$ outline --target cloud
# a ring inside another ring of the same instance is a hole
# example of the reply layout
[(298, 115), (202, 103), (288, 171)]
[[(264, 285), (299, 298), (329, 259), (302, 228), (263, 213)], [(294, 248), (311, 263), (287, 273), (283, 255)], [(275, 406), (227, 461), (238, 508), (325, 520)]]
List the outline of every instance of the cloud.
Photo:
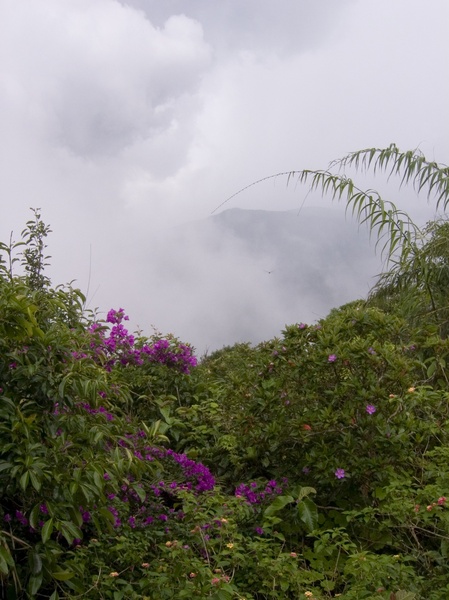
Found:
[(40, 133), (56, 144), (86, 159), (117, 153), (138, 141), (155, 138), (176, 127), (178, 102), (183, 105), (185, 96), (196, 93), (203, 72), (210, 62), (210, 49), (204, 41), (201, 24), (183, 15), (171, 15), (160, 28), (155, 27), (141, 12), (111, 0), (68, 1), (46, 0), (45, 5), (18, 0), (4, 3), (2, 11), (3, 26), (8, 38), (2, 42), (9, 50), (2, 66), (11, 85), (4, 95), (3, 102), (10, 102), (2, 109), (27, 115), (33, 127), (40, 126)]

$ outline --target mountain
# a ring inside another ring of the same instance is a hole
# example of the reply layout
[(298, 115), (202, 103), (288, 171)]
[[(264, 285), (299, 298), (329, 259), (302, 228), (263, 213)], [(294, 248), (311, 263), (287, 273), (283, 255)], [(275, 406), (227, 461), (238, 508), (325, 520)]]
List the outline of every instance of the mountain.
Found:
[(144, 304), (133, 298), (134, 311), (144, 329), (146, 324), (142, 317), (151, 313), (151, 321), (162, 331), (170, 331), (194, 345), (200, 354), (233, 343), (247, 341), (255, 343), (278, 335), (285, 325), (296, 322), (313, 322), (326, 315), (331, 308), (367, 295), (381, 269), (380, 257), (375, 255), (374, 242), (370, 243), (368, 231), (337, 208), (304, 207), (301, 211), (278, 211), (231, 209), (203, 220), (192, 222), (165, 232), (163, 240), (153, 241), (153, 247), (148, 249), (152, 259), (145, 262), (146, 279), (157, 293), (145, 298)]

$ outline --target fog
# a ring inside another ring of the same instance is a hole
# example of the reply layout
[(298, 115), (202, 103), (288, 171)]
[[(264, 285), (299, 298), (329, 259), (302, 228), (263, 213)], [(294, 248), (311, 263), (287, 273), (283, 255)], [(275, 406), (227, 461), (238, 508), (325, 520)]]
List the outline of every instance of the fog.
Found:
[[(1, 200), (0, 239), (7, 241), (12, 230), (16, 240), (31, 214), (28, 207), (39, 207), (53, 231), (48, 241), (53, 283), (73, 281), (88, 295), (87, 304), (105, 314), (110, 307), (124, 306), (134, 325), (150, 335), (153, 327), (190, 341), (201, 351), (244, 339), (256, 341), (278, 334), (286, 322), (320, 318), (332, 306), (366, 294), (380, 263), (371, 244), (354, 254), (352, 235), (359, 236), (356, 222), (344, 217), (344, 208), (281, 179), (268, 180), (234, 197), (214, 212), (226, 199), (251, 182), (281, 171), (327, 168), (328, 162), (358, 148), (387, 146), (393, 141), (403, 150), (418, 148), (434, 161), (449, 162), (448, 79), (449, 40), (447, 33), (449, 6), (445, 0), (341, 0), (285, 0), (282, 5), (258, 1), (163, 0), (64, 0), (0, 0), (0, 172)], [(366, 185), (377, 186), (421, 222), (433, 217), (434, 207), (408, 189), (398, 193), (397, 184), (368, 179)], [(301, 223), (301, 213), (322, 206), (321, 232)], [(240, 207), (243, 224), (223, 228), (223, 222)], [(343, 227), (325, 222), (330, 213)]]

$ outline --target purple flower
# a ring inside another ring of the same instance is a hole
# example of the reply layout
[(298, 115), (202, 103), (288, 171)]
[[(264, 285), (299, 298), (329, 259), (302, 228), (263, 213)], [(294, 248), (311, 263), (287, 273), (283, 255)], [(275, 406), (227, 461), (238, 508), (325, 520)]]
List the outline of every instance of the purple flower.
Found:
[(345, 478), (345, 470), (341, 468), (337, 468), (335, 472), (335, 476), (337, 479), (341, 479)]
[(366, 407), (366, 412), (370, 415), (374, 414), (376, 411), (376, 407), (374, 405), (370, 404), (369, 403)]
[(334, 354), (330, 354), (328, 357), (328, 362), (331, 363), (335, 362), (337, 360), (337, 356)]
[(260, 527), (256, 527), (255, 530), (256, 534), (261, 536), (262, 535), (264, 534), (264, 530)]
[(25, 526), (28, 524), (28, 520), (24, 515), (22, 511), (16, 510), (15, 515), (17, 520), (24, 526)]
[(375, 355), (376, 353), (376, 351), (371, 347), (369, 348), (368, 349), (368, 353), (372, 355)]

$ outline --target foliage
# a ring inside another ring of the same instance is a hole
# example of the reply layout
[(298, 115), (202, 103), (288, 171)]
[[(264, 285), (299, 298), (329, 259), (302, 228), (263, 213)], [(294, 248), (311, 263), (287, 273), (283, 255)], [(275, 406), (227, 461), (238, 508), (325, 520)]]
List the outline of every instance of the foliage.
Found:
[[(392, 265), (366, 302), (354, 302), (334, 310), (317, 324), (298, 323), (287, 326), (280, 337), (252, 347), (249, 343), (226, 347), (197, 362), (192, 348), (172, 335), (134, 336), (124, 327), (127, 319), (124, 309), (111, 310), (104, 321), (85, 311), (83, 294), (71, 286), (54, 286), (43, 276), (45, 239), (49, 231), (36, 210), (19, 243), (0, 244), (0, 591), (2, 599), (130, 599), (209, 598), (217, 600), (319, 599), (440, 600), (448, 598), (449, 498), (449, 419), (447, 311), (447, 222), (438, 220), (421, 231), (402, 213), (373, 193), (360, 192), (345, 176), (304, 170), (300, 178), (346, 199), (349, 206), (379, 234), (389, 233), (386, 247)], [(394, 147), (357, 152), (340, 161), (340, 166), (386, 170), (435, 195), (441, 206), (447, 205), (447, 169), (415, 153), (401, 153)]]

